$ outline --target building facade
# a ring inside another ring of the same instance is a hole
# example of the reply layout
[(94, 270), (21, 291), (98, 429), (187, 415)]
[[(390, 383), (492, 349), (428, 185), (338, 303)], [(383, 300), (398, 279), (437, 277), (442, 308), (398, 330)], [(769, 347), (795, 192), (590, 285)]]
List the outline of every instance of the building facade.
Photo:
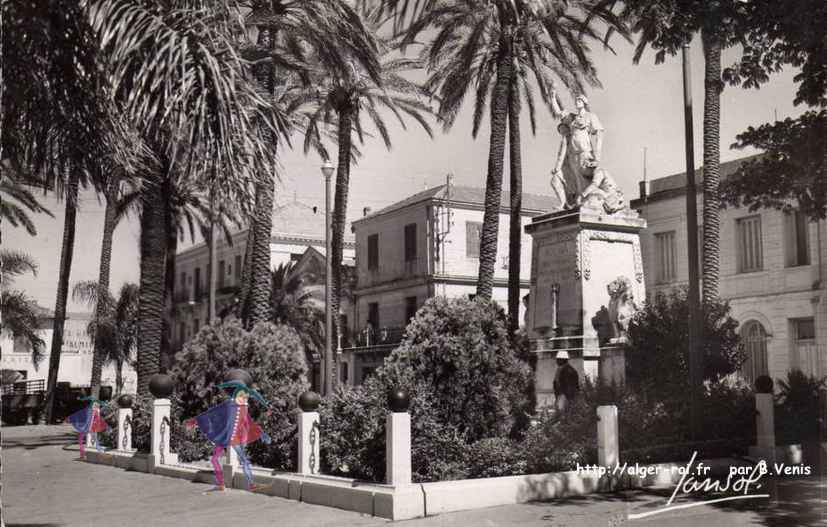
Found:
[[(68, 382), (75, 387), (89, 387), (91, 380), (93, 349), (93, 342), (87, 333), (87, 326), (92, 317), (92, 313), (68, 313), (64, 326), (64, 334), (58, 374), (58, 382)], [(44, 358), (37, 366), (32, 359), (32, 352), (27, 341), (12, 336), (5, 332), (0, 335), (0, 369), (16, 371), (20, 376), (19, 380), (29, 380), (48, 379), (48, 357), (52, 344), (54, 317), (45, 309), (44, 315), (39, 321), (39, 334), (44, 342)], [(124, 383), (123, 390), (127, 393), (136, 393), (136, 371), (128, 364), (124, 364), (122, 372)], [(115, 386), (116, 375), (114, 364), (105, 364), (102, 370), (102, 385)]]
[[(797, 211), (787, 212), (771, 209), (750, 210), (730, 207), (720, 211), (720, 297), (730, 302), (732, 316), (741, 323), (738, 328), (747, 357), (741, 373), (749, 383), (762, 373), (777, 379), (785, 379), (789, 370), (798, 369), (809, 375), (827, 376), (827, 365), (823, 343), (827, 341), (827, 307), (825, 303), (824, 262), (826, 254), (822, 237), (825, 221), (811, 222)], [(688, 271), (685, 178), (683, 173), (651, 181), (650, 188), (631, 204), (647, 221), (649, 227), (640, 233), (647, 292), (651, 296), (688, 283)], [(725, 179), (733, 174), (745, 159), (721, 164), (721, 178)], [(702, 186), (699, 182), (697, 200), (700, 244), (702, 240)], [(696, 180), (701, 181), (701, 170), (696, 172)]]
[[(203, 324), (208, 323), (208, 303), (209, 285), (208, 280), (209, 250), (204, 242), (176, 254), (176, 271), (175, 295), (176, 305), (174, 337), (175, 346), (179, 347), (196, 333)], [(270, 247), (270, 261), (272, 269), (290, 262), (299, 262), (309, 247), (325, 255), (325, 210), (295, 201), (274, 207)], [(230, 242), (221, 236), (216, 245), (217, 274), (216, 279), (216, 309), (218, 313), (231, 304), (240, 289), (243, 270), (246, 260), (246, 245), (248, 233), (246, 229), (233, 234)], [(355, 250), (352, 236), (345, 236), (343, 260), (344, 265), (353, 265)]]
[[(427, 299), (438, 295), (448, 297), (474, 296), (476, 290), (485, 189), (457, 186), (449, 183), (424, 191), (353, 222), (356, 245), (356, 287), (353, 294), (354, 311), (351, 327), (355, 333), (357, 346), (345, 351), (341, 361), (340, 378), (350, 384), (358, 384), (378, 366), (399, 340), (410, 319)], [(509, 223), (508, 193), (504, 191), (499, 220), (498, 247), (492, 298), (507, 310), (507, 299)], [(554, 209), (555, 203), (552, 197), (524, 194), (522, 203), (523, 226), (527, 225), (533, 216)], [(529, 292), (531, 256), (531, 238), (522, 229), (521, 265), (521, 297)], [(519, 321), (524, 319), (522, 303)]]

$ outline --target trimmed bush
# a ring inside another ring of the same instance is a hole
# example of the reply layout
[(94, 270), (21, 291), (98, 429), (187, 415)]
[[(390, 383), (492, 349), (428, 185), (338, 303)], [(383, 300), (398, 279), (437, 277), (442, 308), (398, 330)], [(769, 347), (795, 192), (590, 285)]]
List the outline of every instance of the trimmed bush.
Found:
[[(174, 406), (181, 419), (193, 417), (225, 400), (231, 394), (216, 387), (223, 382), (228, 371), (235, 368), (245, 369), (254, 379), (253, 388), (260, 392), (270, 405), (273, 415), (267, 416), (261, 404), (250, 402), (251, 415), (274, 440), (269, 446), (258, 440), (247, 447), (251, 462), (276, 469), (287, 469), (295, 466), (296, 435), (297, 429), (295, 415), (298, 396), (310, 387), (307, 381), (307, 368), (301, 343), (295, 332), (286, 326), (267, 323), (258, 324), (248, 333), (237, 319), (230, 318), (213, 325), (204, 326), (192, 340), (176, 355), (175, 366), (169, 373), (173, 377), (178, 401)], [(210, 449), (202, 433), (196, 429), (180, 439), (178, 450), (184, 460), (205, 458)]]
[(530, 409), (526, 394), (531, 378), (531, 367), (517, 357), (507, 335), (504, 313), (494, 302), (475, 299), (433, 297), (422, 306), (406, 329), (406, 337), (377, 373), (378, 381), (388, 388), (400, 387), (409, 392), (425, 390), (434, 402), (435, 421), (454, 427), (471, 442), (488, 437), (500, 437), (520, 433), (519, 425), (524, 422), (524, 413)]
[(827, 379), (809, 376), (798, 370), (788, 372), (787, 379), (779, 381), (779, 392), (776, 403), (775, 422), (776, 435), (778, 444), (793, 444), (819, 440), (823, 437), (823, 411), (821, 405), (822, 400), (820, 392), (827, 389)]

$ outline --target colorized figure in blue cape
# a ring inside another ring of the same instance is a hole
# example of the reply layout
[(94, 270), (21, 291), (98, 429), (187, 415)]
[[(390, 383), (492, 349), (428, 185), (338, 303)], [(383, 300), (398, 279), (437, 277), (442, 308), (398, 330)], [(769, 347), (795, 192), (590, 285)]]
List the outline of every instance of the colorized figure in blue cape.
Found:
[(101, 407), (109, 405), (91, 396), (85, 396), (80, 398), (81, 401), (89, 401), (89, 405), (66, 418), (66, 422), (70, 422), (78, 433), (78, 439), (80, 450), (80, 458), (85, 459), (85, 442), (86, 434), (92, 434), (96, 448), (99, 452), (103, 452), (98, 440), (98, 433), (105, 430), (109, 427), (101, 414)]
[(218, 388), (235, 388), (232, 398), (185, 422), (187, 429), (190, 430), (197, 426), (207, 438), (216, 445), (211, 460), (214, 470), (216, 482), (215, 490), (224, 491), (224, 475), (219, 459), (225, 448), (233, 448), (238, 455), (248, 486), (249, 491), (258, 489), (253, 482), (252, 470), (243, 446), (260, 439), (269, 444), (272, 440), (250, 417), (247, 404), (250, 397), (255, 399), (267, 408), (268, 404), (260, 394), (239, 381), (233, 381), (219, 384)]

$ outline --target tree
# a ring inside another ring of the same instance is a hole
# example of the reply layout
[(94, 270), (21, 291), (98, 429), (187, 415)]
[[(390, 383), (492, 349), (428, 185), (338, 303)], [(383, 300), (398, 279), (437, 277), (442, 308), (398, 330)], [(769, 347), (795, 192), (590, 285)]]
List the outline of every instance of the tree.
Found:
[(281, 264), (271, 273), (271, 322), (289, 327), (295, 331), (302, 343), (309, 370), (322, 354), (325, 345), (324, 326), (324, 312), (311, 302), (311, 293), (305, 287), (305, 280), (313, 278), (295, 272), (295, 265), (291, 262), (287, 264)]
[(16, 171), (10, 170), (10, 167), (3, 167), (4, 176), (0, 183), (0, 220), (5, 221), (13, 227), (22, 226), (31, 236), (36, 236), (37, 231), (29, 214), (44, 213), (53, 218), (52, 213), (40, 204), (37, 199), (26, 186), (28, 182), (24, 179), (15, 176)]
[[(258, 40), (248, 54), (254, 61), (254, 74), (274, 108), (282, 109), (284, 90), (289, 90), (297, 75), (305, 85), (309, 83), (308, 70), (321, 66), (334, 75), (341, 75), (349, 69), (349, 61), (356, 61), (374, 80), (379, 76), (375, 44), (363, 24), (362, 20), (349, 4), (341, 0), (320, 0), (260, 2), (253, 0), (250, 4), (251, 11), (247, 18), (247, 24), (259, 28)], [(270, 237), (275, 189), (275, 173), (270, 173), (255, 189), (255, 206), (251, 219), (247, 243), (248, 249), (248, 268), (245, 273), (242, 302), (244, 323), (248, 328), (269, 319)], [(277, 132), (268, 135), (274, 158), (279, 139), (289, 144), (289, 135), (294, 129), (282, 114), (282, 125)]]
[(8, 333), (16, 339), (20, 339), (26, 342), (32, 351), (32, 361), (36, 369), (45, 356), (45, 343), (40, 336), (40, 322), (42, 315), (35, 301), (29, 298), (23, 291), (7, 289), (7, 285), (12, 282), (14, 277), (29, 272), (37, 276), (37, 264), (28, 254), (3, 248), (0, 252), (0, 281), (5, 286), (0, 293), (0, 312), (3, 322), (3, 331)]
[[(355, 60), (351, 60), (347, 71), (339, 72), (326, 70), (318, 72), (315, 77), (322, 88), (310, 91), (304, 101), (316, 105), (309, 116), (305, 136), (305, 152), (311, 145), (321, 143), (322, 125), (336, 125), (338, 154), (332, 225), (332, 267), (331, 310), (335, 317), (337, 333), (341, 334), (339, 311), (343, 285), (342, 263), (349, 185), (350, 168), (354, 157), (354, 132), (360, 143), (364, 143), (363, 118), (366, 114), (389, 150), (391, 146), (390, 132), (378, 108), (384, 108), (394, 115), (402, 127), (406, 128), (405, 117), (412, 118), (432, 137), (431, 128), (425, 117), (432, 110), (422, 99), (428, 95), (420, 86), (404, 77), (403, 72), (419, 67), (419, 61), (396, 56), (396, 49), (391, 41), (384, 40), (379, 43), (381, 56), (381, 72), (378, 79), (371, 77), (369, 72), (363, 70)], [(334, 357), (325, 357), (325, 365), (332, 365)], [(325, 375), (335, 379), (332, 370)]]
[[(89, 14), (103, 50), (115, 97), (129, 122), (134, 124), (156, 158), (151, 170), (145, 172), (141, 188), (141, 266), (138, 368), (138, 391), (145, 393), (150, 375), (158, 371), (164, 330), (165, 278), (171, 208), (169, 203), (171, 174), (177, 169), (188, 178), (203, 178), (219, 169), (225, 175), (217, 183), (217, 192), (224, 199), (242, 201), (249, 187), (272, 169), (268, 146), (263, 136), (263, 131), (276, 129), (269, 106), (258, 94), (246, 73), (246, 65), (234, 51), (236, 36), (243, 34), (233, 7), (217, 3), (201, 10), (177, 9), (175, 5), (158, 4), (150, 7), (124, 2), (99, 2), (91, 5)], [(179, 161), (178, 153), (183, 148), (188, 153)]]
[(703, 178), (703, 302), (714, 302), (718, 297), (720, 251), (719, 240), (721, 203), (720, 198), (720, 95), (723, 89), (721, 50), (740, 43), (748, 30), (745, 2), (738, 0), (694, 0), (683, 2), (675, 2), (671, 0), (626, 0), (624, 4), (623, 16), (631, 19), (633, 32), (640, 33), (633, 60), (637, 64), (648, 46), (656, 50), (655, 63), (659, 64), (664, 61), (666, 54), (675, 55), (686, 45), (690, 43), (694, 34), (700, 33), (704, 57)]
[[(138, 310), (139, 293), (137, 284), (123, 283), (117, 298), (112, 296), (110, 292), (101, 288), (96, 281), (86, 281), (75, 284), (72, 295), (74, 300), (85, 302), (94, 308), (95, 315), (87, 326), (87, 333), (96, 346), (100, 346), (101, 353), (99, 359), (101, 365), (114, 363), (116, 368), (116, 393), (121, 393), (123, 386), (123, 365), (130, 361), (137, 344)], [(100, 386), (100, 368), (97, 381)]]
[[(613, 31), (625, 32), (624, 26), (602, 2), (569, 2), (564, 5), (546, 1), (528, 2), (513, 0), (490, 1), (483, 3), (461, 0), (427, 0), (415, 5), (404, 2), (388, 2), (394, 6), (422, 8), (407, 32), (406, 42), (410, 43), (422, 31), (432, 27), (438, 34), (423, 51), (430, 73), (426, 88), (439, 96), (438, 114), (446, 130), (452, 126), (467, 92), (474, 86), (476, 91), (473, 136), (477, 131), (490, 97), (490, 133), (484, 216), (481, 237), (477, 296), (490, 299), (493, 289), (502, 183), (503, 165), (511, 86), (519, 83), (513, 75), (532, 72), (543, 100), (548, 101), (549, 73), (556, 74), (568, 88), (582, 88), (581, 78), (596, 84), (593, 65), (588, 56), (587, 40), (606, 41)], [(604, 38), (596, 27), (599, 23), (608, 28)], [(530, 95), (525, 95), (531, 106)]]
[[(686, 290), (677, 290), (668, 295), (659, 294), (636, 313), (629, 326), (630, 343), (626, 349), (626, 360), (627, 382), (637, 387), (646, 395), (656, 400), (660, 400), (686, 393), (689, 387), (689, 365), (688, 328), (685, 323), (689, 309)], [(739, 346), (738, 322), (730, 316), (728, 303), (718, 300), (703, 304), (702, 320), (704, 337), (703, 354), (703, 380), (715, 381), (737, 371), (743, 361), (742, 351)]]
[(734, 148), (757, 148), (765, 153), (761, 156), (748, 161), (723, 186), (724, 199), (730, 204), (747, 206), (752, 210), (762, 207), (790, 209), (794, 200), (802, 212), (812, 219), (823, 219), (827, 214), (827, 196), (824, 179), (827, 123), (827, 78), (823, 73), (827, 68), (827, 44), (822, 37), (822, 29), (827, 22), (827, 5), (817, 0), (807, 0), (791, 3), (779, 3), (762, 0), (749, 2), (750, 30), (745, 38), (745, 50), (741, 59), (724, 71), (724, 78), (732, 84), (747, 88), (756, 87), (769, 79), (769, 75), (787, 65), (801, 69), (794, 78), (798, 85), (794, 104), (807, 104), (813, 109), (798, 117), (750, 128), (736, 137)]

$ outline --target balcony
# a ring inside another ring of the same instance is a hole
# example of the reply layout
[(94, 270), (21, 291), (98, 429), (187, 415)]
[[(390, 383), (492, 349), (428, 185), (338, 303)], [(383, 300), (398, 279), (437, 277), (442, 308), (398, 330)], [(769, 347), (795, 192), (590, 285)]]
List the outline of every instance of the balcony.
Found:
[(405, 331), (405, 327), (382, 327), (377, 330), (368, 327), (363, 330), (353, 335), (353, 347), (380, 346), (384, 346), (398, 344), (404, 337)]
[(427, 272), (427, 262), (425, 257), (422, 257), (409, 260), (380, 261), (378, 267), (373, 270), (363, 266), (362, 275), (368, 282), (372, 282), (411, 278), (418, 276), (424, 276)]

